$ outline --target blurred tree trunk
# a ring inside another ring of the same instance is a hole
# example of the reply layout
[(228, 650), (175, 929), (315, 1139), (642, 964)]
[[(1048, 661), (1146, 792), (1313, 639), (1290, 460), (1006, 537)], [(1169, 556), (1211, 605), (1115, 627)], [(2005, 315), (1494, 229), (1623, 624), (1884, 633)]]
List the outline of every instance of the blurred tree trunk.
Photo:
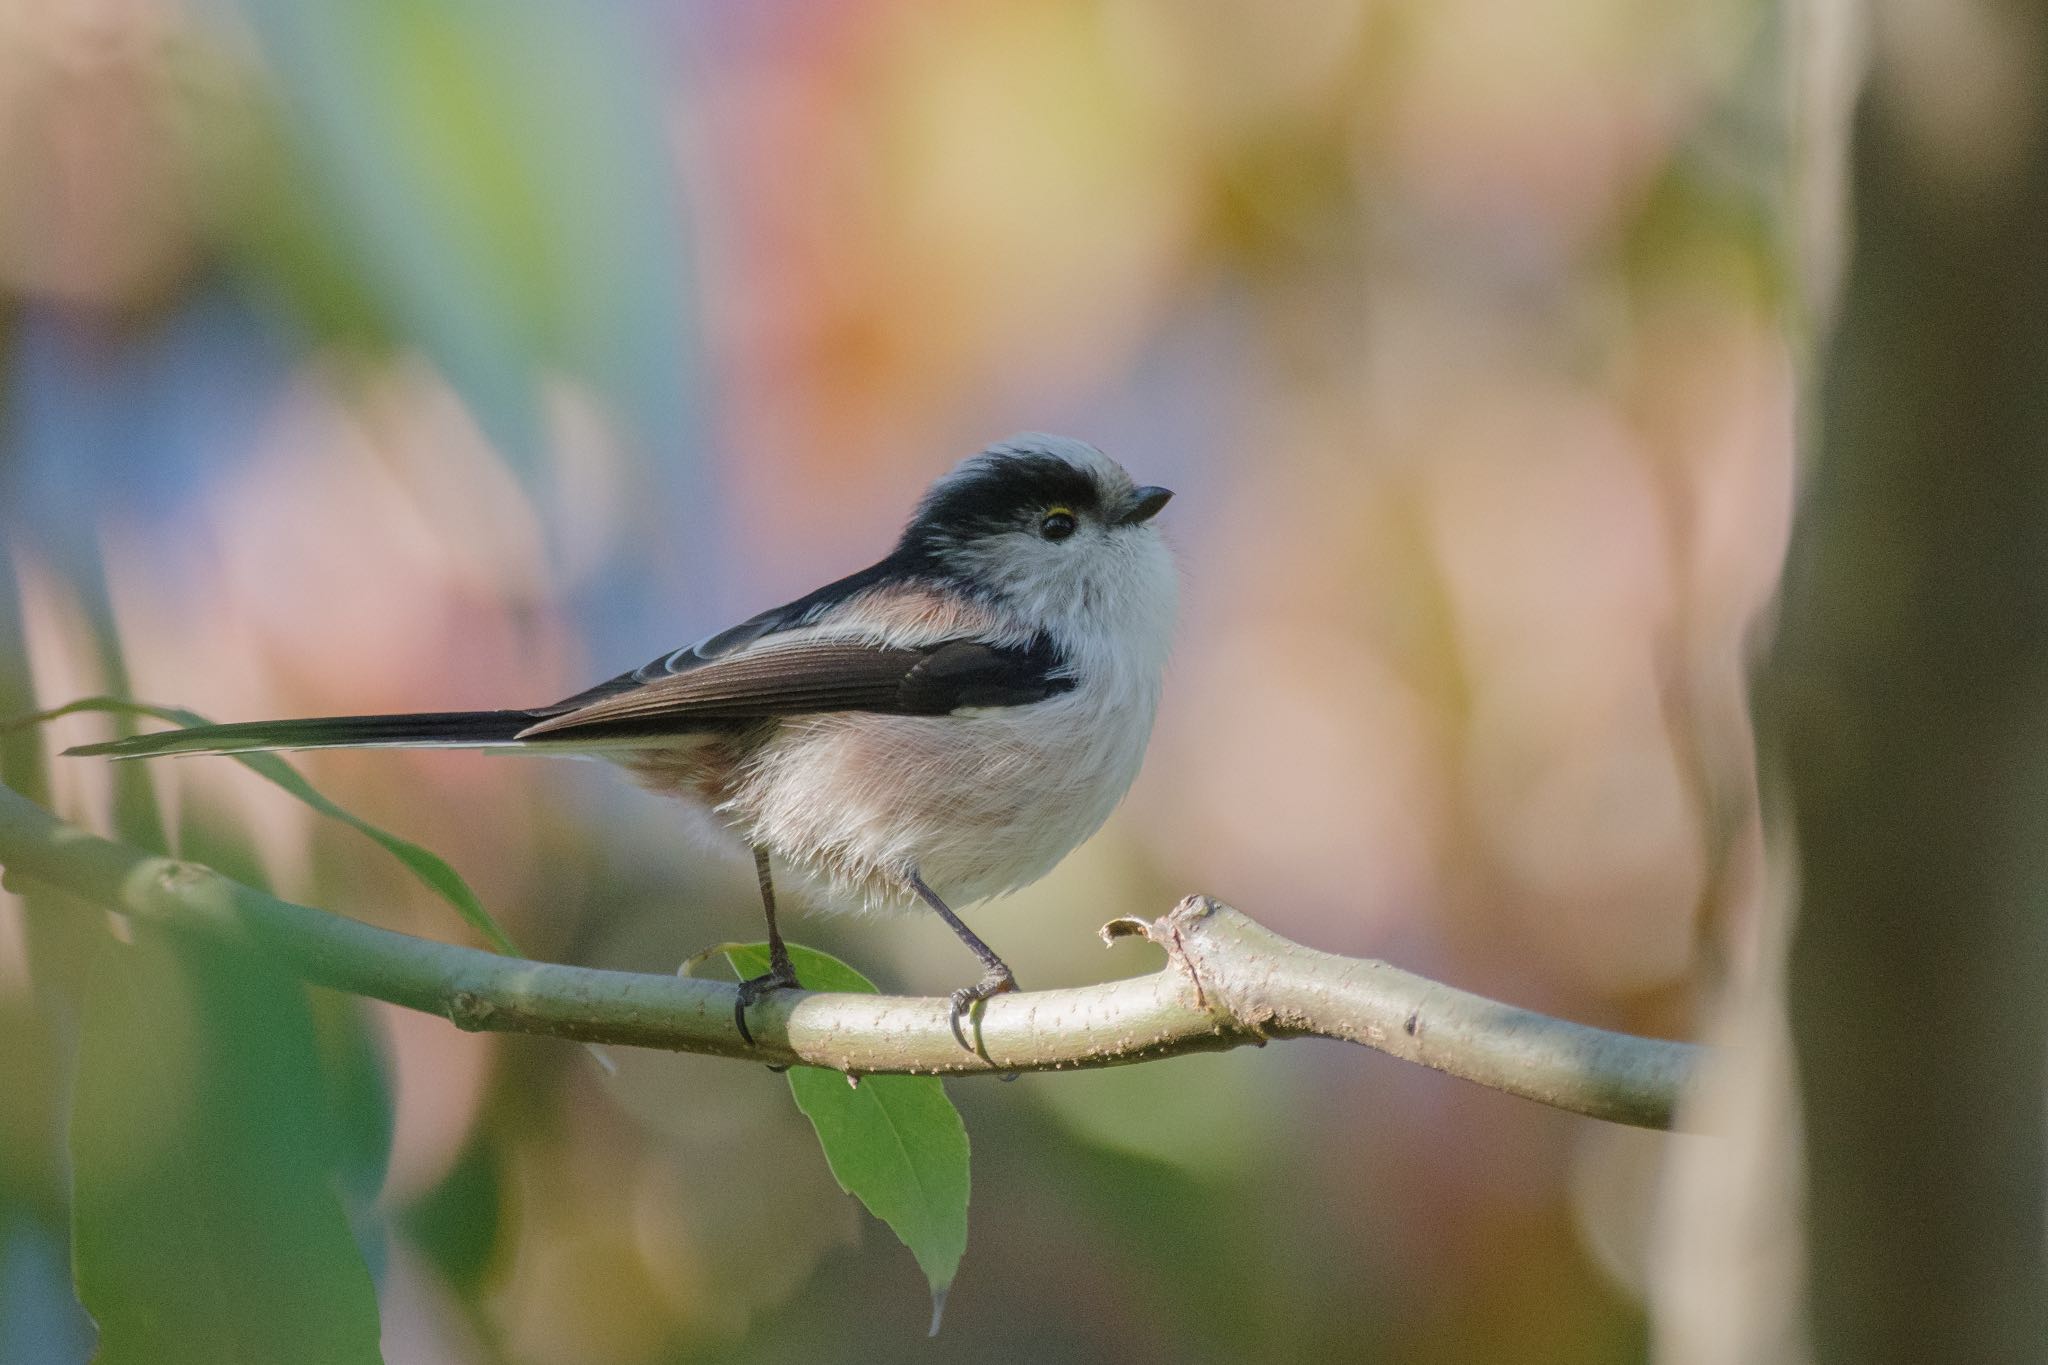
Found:
[(1857, 114), (1852, 159), (1853, 252), (1820, 391), (1821, 453), (1794, 545), (1774, 688), (1796, 822), (1802, 883), (1789, 986), (1807, 1157), (1810, 1330), (1818, 1362), (2048, 1359), (2044, 1111), (2048, 977), (2048, 139), (2043, 5), (1964, 5), (1935, 25), (1991, 44), (1945, 75), (1939, 55), (1879, 26), (1878, 59)]

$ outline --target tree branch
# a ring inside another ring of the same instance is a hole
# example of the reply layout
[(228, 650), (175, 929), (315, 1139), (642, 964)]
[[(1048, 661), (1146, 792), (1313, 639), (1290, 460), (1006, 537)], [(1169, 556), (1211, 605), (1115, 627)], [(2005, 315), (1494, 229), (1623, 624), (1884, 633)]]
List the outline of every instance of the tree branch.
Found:
[(1703, 1052), (1695, 1045), (1599, 1030), (1499, 1003), (1372, 961), (1323, 953), (1292, 943), (1214, 899), (1191, 896), (1160, 920), (1119, 919), (1104, 928), (1104, 937), (1143, 936), (1167, 949), (1170, 961), (1159, 972), (1095, 986), (998, 996), (980, 1016), (980, 1056), (963, 1050), (952, 1034), (946, 999), (780, 991), (748, 1011), (757, 1046), (746, 1045), (733, 1025), (734, 987), (728, 983), (536, 963), (382, 930), (342, 916), (280, 900), (196, 864), (159, 857), (70, 826), (8, 788), (0, 787), (0, 868), (137, 918), (252, 949), (313, 983), (444, 1016), (463, 1029), (521, 1032), (783, 1064), (811, 1064), (853, 1073), (975, 1074), (1108, 1066), (1285, 1038), (1326, 1037), (1355, 1042), (1480, 1084), (1590, 1117), (1653, 1128), (1671, 1127), (1677, 1097)]

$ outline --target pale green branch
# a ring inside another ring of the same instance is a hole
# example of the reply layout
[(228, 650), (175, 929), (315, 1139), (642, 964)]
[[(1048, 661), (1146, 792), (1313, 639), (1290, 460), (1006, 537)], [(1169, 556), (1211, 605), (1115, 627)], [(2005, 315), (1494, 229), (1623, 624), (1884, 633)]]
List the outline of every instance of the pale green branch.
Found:
[(999, 996), (980, 1015), (981, 1056), (964, 1051), (951, 1033), (946, 999), (783, 992), (749, 1010), (757, 1047), (742, 1041), (733, 1023), (734, 988), (727, 983), (537, 963), (412, 937), (269, 896), (196, 864), (158, 857), (70, 826), (18, 794), (0, 786), (0, 868), (139, 919), (251, 948), (313, 983), (447, 1017), (464, 1029), (512, 1031), (783, 1064), (804, 1063), (855, 1073), (999, 1073), (1117, 1065), (1280, 1038), (1323, 1037), (1352, 1041), (1505, 1092), (1596, 1118), (1654, 1128), (1671, 1126), (1680, 1092), (1701, 1058), (1698, 1046), (1600, 1030), (1495, 1002), (1374, 961), (1321, 953), (1286, 940), (1218, 901), (1192, 896), (1158, 921), (1121, 919), (1105, 927), (1105, 937), (1142, 935), (1168, 950), (1169, 962), (1158, 972), (1095, 986)]

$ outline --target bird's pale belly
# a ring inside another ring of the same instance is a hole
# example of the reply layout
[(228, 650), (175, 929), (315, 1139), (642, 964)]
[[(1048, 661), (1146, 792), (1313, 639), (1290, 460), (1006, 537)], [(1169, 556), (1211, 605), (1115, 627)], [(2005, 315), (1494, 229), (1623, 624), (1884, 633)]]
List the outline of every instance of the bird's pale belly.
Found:
[(1120, 708), (1109, 725), (1097, 700), (1082, 691), (1040, 704), (940, 717), (908, 717), (845, 713), (789, 720), (743, 740), (643, 756), (632, 765), (648, 785), (697, 796), (742, 838), (768, 848), (782, 866), (812, 882), (816, 909), (895, 909), (910, 904), (905, 875), (914, 869), (948, 904), (965, 905), (1036, 881), (1102, 824), (1136, 776), (1150, 726), (1150, 698)]

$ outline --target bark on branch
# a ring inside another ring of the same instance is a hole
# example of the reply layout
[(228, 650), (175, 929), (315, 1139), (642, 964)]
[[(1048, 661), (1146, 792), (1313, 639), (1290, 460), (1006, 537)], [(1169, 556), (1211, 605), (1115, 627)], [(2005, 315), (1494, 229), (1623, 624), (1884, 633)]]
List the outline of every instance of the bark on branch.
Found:
[(1158, 972), (1095, 986), (998, 996), (980, 1014), (980, 1055), (965, 1052), (952, 1035), (946, 999), (782, 992), (749, 1009), (756, 1047), (743, 1042), (733, 1025), (734, 986), (721, 982), (543, 964), (416, 938), (272, 897), (196, 864), (159, 857), (70, 826), (11, 790), (0, 786), (0, 868), (130, 916), (255, 950), (309, 982), (444, 1016), (464, 1029), (510, 1031), (786, 1064), (811, 1064), (853, 1073), (977, 1074), (1108, 1066), (1285, 1038), (1324, 1037), (1355, 1042), (1489, 1087), (1590, 1117), (1651, 1128), (1670, 1128), (1680, 1092), (1703, 1051), (1695, 1045), (1604, 1031), (1503, 1004), (1373, 961), (1324, 953), (1293, 943), (1212, 898), (1190, 897), (1159, 920), (1119, 919), (1104, 927), (1105, 939), (1140, 935), (1166, 949), (1169, 960)]

